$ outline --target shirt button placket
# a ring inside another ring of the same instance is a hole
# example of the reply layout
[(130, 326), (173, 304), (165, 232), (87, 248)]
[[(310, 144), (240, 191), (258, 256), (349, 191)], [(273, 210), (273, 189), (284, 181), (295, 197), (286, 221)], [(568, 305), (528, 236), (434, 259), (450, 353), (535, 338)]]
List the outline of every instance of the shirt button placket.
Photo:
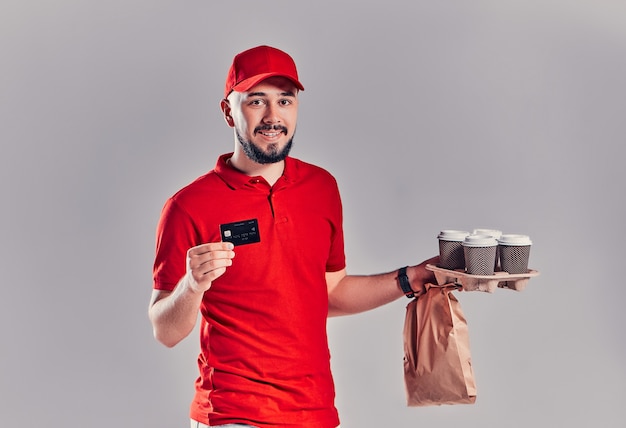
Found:
[[(288, 220), (286, 216), (284, 216), (282, 210), (280, 206), (277, 207), (277, 201), (276, 194), (272, 192), (270, 195), (270, 203), (271, 203), (274, 214), (275, 220), (275, 224), (277, 224), (286, 223)], [(278, 202), (280, 203), (280, 198), (278, 198)]]

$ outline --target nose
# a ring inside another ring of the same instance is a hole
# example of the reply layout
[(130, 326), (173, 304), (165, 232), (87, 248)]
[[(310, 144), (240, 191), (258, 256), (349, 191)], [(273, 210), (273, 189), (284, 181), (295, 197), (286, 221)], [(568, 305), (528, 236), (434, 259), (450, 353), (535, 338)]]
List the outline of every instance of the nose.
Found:
[(278, 106), (277, 106), (273, 104), (269, 104), (266, 109), (265, 114), (263, 118), (264, 123), (271, 124), (273, 124), (280, 123), (280, 118)]

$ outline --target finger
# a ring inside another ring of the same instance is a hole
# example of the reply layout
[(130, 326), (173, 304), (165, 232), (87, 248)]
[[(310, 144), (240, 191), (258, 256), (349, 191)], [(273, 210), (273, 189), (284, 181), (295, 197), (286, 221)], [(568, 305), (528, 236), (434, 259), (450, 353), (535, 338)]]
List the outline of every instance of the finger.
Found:
[(188, 255), (187, 257), (188, 261), (193, 263), (196, 267), (197, 266), (212, 260), (225, 259), (231, 259), (235, 256), (235, 252), (231, 249), (216, 249), (213, 247), (214, 249), (210, 251), (205, 252), (197, 253), (197, 251), (188, 251)]
[(219, 267), (232, 265), (232, 260), (235, 255), (234, 251), (212, 251), (212, 252), (188, 257), (187, 265), (189, 270), (204, 273)]
[(197, 246), (193, 247), (188, 250), (188, 255), (198, 255), (221, 250), (225, 251), (230, 250), (234, 248), (233, 244), (229, 242), (213, 242), (211, 243), (201, 244)]
[(197, 282), (211, 282), (220, 276), (225, 273), (226, 269), (232, 264), (232, 260), (220, 260), (208, 263), (195, 270), (191, 271), (193, 276)]
[[(193, 257), (190, 261), (190, 268), (205, 271), (214, 269), (217, 267), (226, 266), (230, 266), (234, 257), (234, 252), (230, 251), (231, 252), (212, 252), (206, 255), (199, 256)], [(223, 256), (220, 256), (219, 253), (223, 253)]]

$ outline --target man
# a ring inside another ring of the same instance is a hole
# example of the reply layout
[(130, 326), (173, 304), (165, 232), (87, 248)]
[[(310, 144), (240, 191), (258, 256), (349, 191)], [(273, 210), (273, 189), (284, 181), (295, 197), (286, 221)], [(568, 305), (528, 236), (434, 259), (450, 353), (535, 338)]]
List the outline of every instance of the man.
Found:
[(235, 152), (220, 156), (214, 169), (179, 191), (166, 202), (157, 230), (157, 248), (154, 269), (154, 288), (149, 310), (155, 337), (166, 346), (174, 346), (193, 330), (199, 311), (201, 315), (201, 351), (198, 360), (200, 374), (191, 408), (191, 427), (239, 425), (258, 427), (305, 427), (334, 428), (339, 426), (326, 332), (326, 317), (367, 311), (422, 289), (424, 283), (433, 281), (432, 274), (424, 268), (427, 263), (437, 263), (435, 258), (397, 272), (368, 276), (352, 276), (346, 274), (340, 195), (334, 178), (324, 170), (288, 156), (296, 127), (299, 91), (303, 91), (293, 59), (283, 51), (267, 46), (258, 46), (236, 55), (227, 78), (221, 107), (226, 123), (235, 130)]

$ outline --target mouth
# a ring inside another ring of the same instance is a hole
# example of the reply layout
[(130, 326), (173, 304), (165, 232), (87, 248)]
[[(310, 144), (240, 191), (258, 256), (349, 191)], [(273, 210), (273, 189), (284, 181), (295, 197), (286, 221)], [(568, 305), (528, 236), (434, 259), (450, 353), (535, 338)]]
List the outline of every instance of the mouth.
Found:
[(260, 132), (260, 134), (268, 138), (273, 138), (278, 136), (281, 135), (281, 132)]
[(254, 133), (255, 135), (260, 133), (262, 135), (267, 138), (276, 138), (282, 134), (287, 135), (287, 128), (279, 125), (273, 126), (262, 126), (255, 128)]

